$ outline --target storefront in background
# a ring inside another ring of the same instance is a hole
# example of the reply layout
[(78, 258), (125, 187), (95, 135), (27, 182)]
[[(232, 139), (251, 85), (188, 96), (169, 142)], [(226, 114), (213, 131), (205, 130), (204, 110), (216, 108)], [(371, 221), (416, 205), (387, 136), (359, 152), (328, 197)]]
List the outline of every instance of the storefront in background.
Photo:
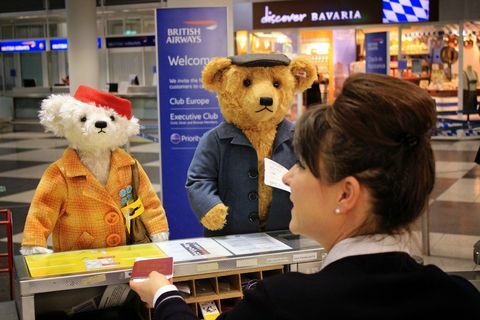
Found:
[[(374, 1), (362, 2), (351, 0), (331, 3), (323, 3), (303, 1), (262, 2), (253, 4), (253, 30), (240, 30), (236, 32), (236, 46), (237, 54), (250, 53), (283, 53), (289, 56), (301, 54), (310, 56), (316, 65), (322, 90), (324, 103), (331, 103), (340, 91), (344, 81), (350, 74), (367, 71), (366, 35), (374, 33), (385, 36), (386, 45), (384, 73), (410, 81), (424, 88), (436, 99), (439, 113), (440, 126), (459, 127), (472, 126), (478, 118), (472, 97), (479, 83), (474, 83), (480, 73), (480, 21), (464, 21), (448, 24), (438, 22), (438, 1), (408, 1), (401, 5), (393, 1)], [(372, 56), (369, 62), (381, 60), (381, 57)], [(455, 135), (455, 132), (444, 131), (445, 135)], [(475, 133), (464, 130), (461, 134), (466, 135)], [(446, 125), (443, 120), (451, 121)]]

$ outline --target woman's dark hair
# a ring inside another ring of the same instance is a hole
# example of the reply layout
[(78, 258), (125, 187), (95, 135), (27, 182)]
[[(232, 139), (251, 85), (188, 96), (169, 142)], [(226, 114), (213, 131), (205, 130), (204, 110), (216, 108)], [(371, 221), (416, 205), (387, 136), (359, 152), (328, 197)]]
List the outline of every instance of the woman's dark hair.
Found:
[(306, 106), (307, 108), (313, 105), (318, 105), (322, 103), (321, 94), (318, 81), (315, 81), (312, 85), (311, 87), (306, 90)]
[(366, 232), (394, 233), (407, 228), (423, 212), (434, 185), (435, 164), (430, 142), (429, 130), (436, 124), (435, 102), (424, 90), (413, 84), (396, 78), (375, 74), (356, 74), (347, 79), (340, 94), (332, 106), (308, 109), (298, 122), (294, 140), (295, 149), (301, 160), (315, 176), (330, 184), (352, 175), (369, 189), (372, 197), (372, 210), (375, 217), (374, 229)]

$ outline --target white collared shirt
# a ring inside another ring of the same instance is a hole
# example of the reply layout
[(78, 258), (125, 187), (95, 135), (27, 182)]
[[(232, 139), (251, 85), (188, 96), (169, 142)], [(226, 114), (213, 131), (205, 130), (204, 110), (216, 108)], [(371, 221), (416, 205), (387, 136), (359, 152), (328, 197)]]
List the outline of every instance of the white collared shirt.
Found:
[(163, 294), (167, 292), (173, 291), (177, 291), (178, 290), (176, 286), (172, 284), (161, 287), (157, 290), (154, 296), (152, 304), (152, 307), (155, 308), (155, 305), (158, 298)]
[(375, 253), (394, 252), (404, 252), (410, 254), (410, 248), (409, 237), (405, 235), (392, 236), (385, 234), (378, 234), (374, 235), (359, 236), (345, 239), (335, 244), (327, 255), (322, 264), (322, 269), (331, 263), (340, 259), (351, 256), (371, 254)]

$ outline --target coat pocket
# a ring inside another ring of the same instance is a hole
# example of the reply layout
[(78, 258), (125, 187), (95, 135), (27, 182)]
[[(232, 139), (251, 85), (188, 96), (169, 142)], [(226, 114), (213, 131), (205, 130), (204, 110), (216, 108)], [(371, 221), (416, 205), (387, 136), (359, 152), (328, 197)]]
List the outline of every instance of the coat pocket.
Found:
[(90, 249), (93, 242), (94, 242), (95, 238), (87, 232), (83, 232), (80, 236), (76, 242), (76, 243), (74, 246), (74, 250), (77, 249)]

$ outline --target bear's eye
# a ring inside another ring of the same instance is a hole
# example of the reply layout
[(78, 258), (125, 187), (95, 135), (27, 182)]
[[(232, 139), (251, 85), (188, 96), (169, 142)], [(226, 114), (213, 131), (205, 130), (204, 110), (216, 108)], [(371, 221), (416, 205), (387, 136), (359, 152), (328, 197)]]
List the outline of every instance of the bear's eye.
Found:
[(243, 81), (243, 85), (246, 87), (249, 87), (251, 84), (251, 80), (250, 79), (246, 79)]
[(280, 82), (279, 81), (275, 81), (274, 80), (273, 85), (275, 88), (279, 88), (280, 86)]
[(112, 114), (110, 117), (111, 121), (115, 121), (115, 118)]
[(86, 122), (87, 120), (86, 116), (84, 116), (79, 120), (82, 122)]

